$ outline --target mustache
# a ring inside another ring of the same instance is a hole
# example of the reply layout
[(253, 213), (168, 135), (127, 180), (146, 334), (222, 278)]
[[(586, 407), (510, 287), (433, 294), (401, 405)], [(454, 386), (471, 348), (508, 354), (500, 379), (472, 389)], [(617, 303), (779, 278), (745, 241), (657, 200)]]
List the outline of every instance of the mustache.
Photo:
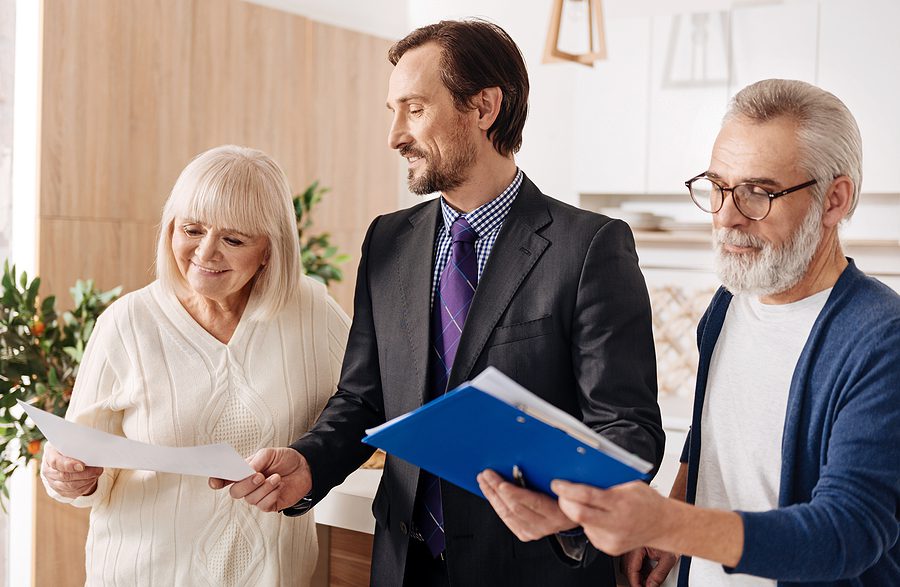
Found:
[(751, 247), (760, 249), (764, 248), (769, 243), (762, 238), (742, 232), (736, 229), (724, 228), (720, 228), (715, 231), (715, 240), (718, 245), (729, 245), (741, 247)]
[(399, 150), (399, 154), (403, 157), (414, 156), (414, 157), (425, 158), (425, 154), (413, 146), (408, 145), (403, 147)]

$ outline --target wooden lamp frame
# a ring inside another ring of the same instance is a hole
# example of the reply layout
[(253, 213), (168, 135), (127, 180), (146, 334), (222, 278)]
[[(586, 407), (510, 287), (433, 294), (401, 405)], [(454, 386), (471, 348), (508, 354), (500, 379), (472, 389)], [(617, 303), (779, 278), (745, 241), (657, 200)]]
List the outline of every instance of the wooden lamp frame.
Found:
[[(588, 3), (588, 25), (589, 53), (576, 54), (563, 51), (558, 48), (564, 0), (554, 0), (543, 58), (543, 63), (570, 61), (592, 67), (594, 61), (606, 59), (607, 55), (604, 24), (601, 0), (580, 0)], [(597, 48), (594, 47), (594, 30), (595, 26), (598, 33)]]

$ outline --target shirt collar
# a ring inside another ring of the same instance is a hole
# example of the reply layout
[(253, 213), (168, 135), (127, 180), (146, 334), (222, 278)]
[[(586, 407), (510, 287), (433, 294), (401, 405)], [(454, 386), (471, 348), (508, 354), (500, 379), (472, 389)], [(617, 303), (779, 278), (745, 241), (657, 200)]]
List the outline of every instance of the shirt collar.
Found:
[(517, 195), (523, 179), (523, 173), (520, 169), (517, 173), (512, 182), (495, 198), (472, 211), (462, 214), (451, 207), (446, 201), (442, 195), (440, 199), (445, 231), (450, 235), (450, 229), (457, 218), (461, 215), (467, 220), (479, 239), (489, 234), (503, 223)]

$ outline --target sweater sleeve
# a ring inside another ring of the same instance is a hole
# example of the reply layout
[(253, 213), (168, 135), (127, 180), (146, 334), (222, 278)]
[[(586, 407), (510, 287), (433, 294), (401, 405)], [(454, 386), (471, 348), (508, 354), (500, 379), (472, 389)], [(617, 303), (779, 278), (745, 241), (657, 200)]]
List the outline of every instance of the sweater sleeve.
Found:
[(738, 566), (725, 572), (744, 573), (786, 581), (831, 581), (856, 577), (877, 562), (897, 543), (900, 526), (897, 516), (897, 505), (900, 499), (900, 320), (894, 320), (856, 343), (857, 348), (869, 348), (863, 359), (842, 365), (838, 381), (845, 381), (844, 390), (835, 396), (839, 404), (834, 417), (821, 472), (809, 502), (765, 512), (740, 512), (744, 525), (744, 551)]
[[(111, 365), (109, 352), (113, 345), (121, 345), (111, 310), (109, 308), (98, 320), (87, 345), (79, 369), (70, 403), (66, 415), (67, 420), (120, 436), (124, 436), (122, 428), (122, 412), (110, 409), (110, 399), (120, 390), (120, 381)], [(54, 491), (42, 474), (42, 481), (49, 496), (58, 501), (83, 508), (95, 506), (107, 499), (117, 475), (118, 469), (105, 468), (98, 481), (97, 487), (91, 495), (74, 498), (67, 498)]]
[(328, 295), (326, 299), (327, 307), (327, 324), (329, 340), (329, 360), (332, 380), (336, 389), (339, 380), (350, 327), (350, 319), (337, 302)]

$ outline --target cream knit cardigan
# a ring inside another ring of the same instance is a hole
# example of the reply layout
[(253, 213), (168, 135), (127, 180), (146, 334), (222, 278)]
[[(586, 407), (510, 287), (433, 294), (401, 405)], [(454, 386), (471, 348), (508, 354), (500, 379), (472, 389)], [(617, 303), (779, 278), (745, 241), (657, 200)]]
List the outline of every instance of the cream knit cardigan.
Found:
[[(287, 446), (311, 426), (336, 388), (350, 321), (321, 284), (303, 276), (300, 300), (269, 322), (250, 322), (247, 310), (227, 345), (218, 341), (195, 322), (178, 301), (157, 282), (121, 298), (100, 316), (85, 353), (67, 415), (67, 419), (144, 442), (173, 447), (227, 442), (245, 457), (266, 446)], [(260, 511), (207, 486), (207, 478), (143, 471), (106, 469), (94, 494), (69, 501), (47, 488), (55, 499), (91, 509), (86, 555), (87, 585), (183, 585), (187, 586), (308, 585), (315, 565), (318, 550), (312, 513), (296, 518)]]

